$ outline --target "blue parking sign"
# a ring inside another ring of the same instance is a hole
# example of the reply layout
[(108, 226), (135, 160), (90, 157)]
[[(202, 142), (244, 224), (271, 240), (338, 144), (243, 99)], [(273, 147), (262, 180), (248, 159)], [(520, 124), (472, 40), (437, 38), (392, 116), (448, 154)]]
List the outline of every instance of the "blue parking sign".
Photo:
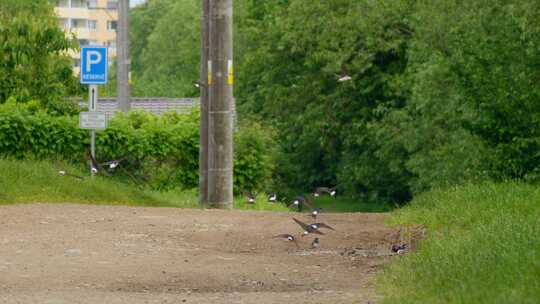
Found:
[(83, 47), (81, 50), (81, 59), (80, 82), (82, 84), (89, 84), (93, 85), (102, 84), (106, 84), (108, 76), (107, 75), (108, 66), (107, 57), (107, 47), (92, 46), (90, 47)]

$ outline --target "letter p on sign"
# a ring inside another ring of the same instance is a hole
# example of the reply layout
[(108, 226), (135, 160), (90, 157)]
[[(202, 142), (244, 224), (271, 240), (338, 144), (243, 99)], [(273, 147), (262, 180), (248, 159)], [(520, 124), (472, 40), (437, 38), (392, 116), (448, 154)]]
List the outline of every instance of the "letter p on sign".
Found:
[(89, 73), (90, 73), (92, 69), (92, 65), (95, 65), (100, 63), (102, 59), (102, 57), (101, 53), (95, 50), (90, 50), (86, 52), (87, 57), (86, 62), (87, 62), (86, 67), (86, 72)]

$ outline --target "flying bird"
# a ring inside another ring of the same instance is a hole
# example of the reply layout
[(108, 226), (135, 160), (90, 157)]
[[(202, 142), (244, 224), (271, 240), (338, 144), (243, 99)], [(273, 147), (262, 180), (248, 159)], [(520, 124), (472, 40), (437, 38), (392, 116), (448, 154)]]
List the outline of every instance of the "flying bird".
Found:
[(324, 223), (313, 223), (309, 225), (314, 229), (319, 230), (317, 229), (324, 228), (329, 229), (335, 231), (335, 229), (328, 225)]
[(299, 246), (296, 239), (293, 235), (287, 234), (280, 234), (273, 237), (274, 238), (283, 238), (290, 242), (292, 242), (296, 245), (297, 249)]
[(90, 152), (89, 154), (88, 154), (91, 161), (91, 170), (92, 174), (97, 174), (99, 170), (98, 169), (99, 165), (94, 157)]
[(327, 194), (333, 197), (335, 197), (337, 193), (336, 187), (328, 188), (330, 187), (317, 187), (314, 192), (313, 195), (316, 197), (318, 197), (326, 193)]
[(310, 208), (312, 208), (310, 204), (308, 202), (305, 197), (301, 196), (298, 196), (293, 199), (293, 200), (288, 206), (288, 207), (292, 207), (290, 206), (297, 208), (298, 212), (301, 212), (304, 206), (304, 205)]
[(305, 236), (311, 233), (315, 234), (324, 235), (324, 233), (323, 233), (316, 228), (312, 226), (302, 222), (295, 218), (292, 219), (303, 229), (303, 233), (302, 236)]
[(111, 171), (118, 167), (121, 161), (123, 161), (123, 157), (122, 159), (108, 161), (103, 163), (100, 163), (99, 166), (104, 167), (108, 167)]

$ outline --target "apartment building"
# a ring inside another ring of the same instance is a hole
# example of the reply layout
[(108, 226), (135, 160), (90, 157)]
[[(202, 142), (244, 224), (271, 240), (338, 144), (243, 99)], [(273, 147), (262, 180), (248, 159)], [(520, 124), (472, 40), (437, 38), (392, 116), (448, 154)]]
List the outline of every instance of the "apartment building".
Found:
[[(74, 33), (80, 44), (80, 46), (93, 45), (107, 46), (109, 59), (111, 59), (116, 56), (116, 31), (118, 15), (117, 9), (118, 7), (118, 0), (57, 0), (55, 6), (55, 11), (59, 21), (59, 26), (65, 31), (67, 35)], [(79, 74), (80, 66), (80, 53), (74, 52), (70, 54), (74, 60), (74, 72)]]

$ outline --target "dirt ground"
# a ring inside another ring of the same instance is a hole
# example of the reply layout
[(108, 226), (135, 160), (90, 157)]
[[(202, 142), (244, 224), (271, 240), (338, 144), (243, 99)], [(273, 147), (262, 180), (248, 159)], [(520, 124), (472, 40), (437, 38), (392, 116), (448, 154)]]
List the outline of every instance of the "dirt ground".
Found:
[(376, 303), (379, 299), (373, 287), (373, 279), (383, 263), (389, 259), (389, 229), (383, 225), (384, 214), (321, 214), (319, 219), (337, 229), (320, 237), (321, 245), (319, 249), (310, 249), (312, 235), (300, 239), (298, 250), (293, 243), (271, 237), (283, 233), (300, 234), (301, 230), (291, 217), (310, 222), (306, 214), (235, 211), (199, 210), (58, 204), (0, 205), (0, 303), (43, 303), (47, 304), (74, 303), (309, 303)]

